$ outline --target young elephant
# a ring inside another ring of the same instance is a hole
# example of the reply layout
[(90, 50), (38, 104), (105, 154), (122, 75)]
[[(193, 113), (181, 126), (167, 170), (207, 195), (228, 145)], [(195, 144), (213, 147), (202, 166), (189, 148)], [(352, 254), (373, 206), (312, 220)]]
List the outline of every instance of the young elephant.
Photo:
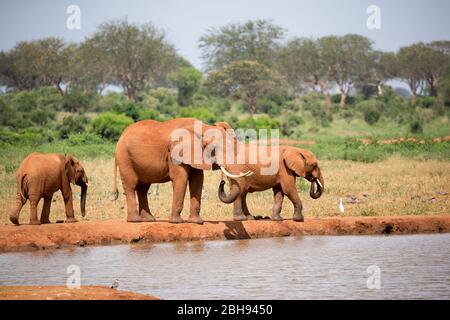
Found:
[[(324, 180), (315, 155), (310, 151), (288, 146), (279, 146), (279, 157), (272, 157), (270, 149), (268, 152), (269, 159), (278, 163), (278, 169), (272, 174), (265, 173), (262, 169), (268, 167), (267, 163), (258, 160), (256, 164), (236, 164), (236, 168), (230, 167), (234, 170), (239, 170), (243, 172), (251, 170), (254, 174), (238, 180), (238, 184), (231, 184), (231, 190), (228, 196), (224, 191), (224, 181), (222, 181), (219, 187), (218, 194), (222, 202), (227, 203), (233, 202), (231, 195), (238, 193), (239, 195), (234, 202), (233, 212), (235, 221), (249, 220), (253, 219), (247, 206), (246, 199), (247, 193), (252, 193), (256, 191), (262, 191), (272, 188), (274, 196), (274, 204), (272, 210), (272, 219), (279, 221), (283, 220), (280, 214), (284, 196), (287, 196), (294, 206), (294, 211), (293, 220), (303, 222), (304, 218), (302, 214), (302, 204), (297, 191), (296, 184), (296, 177), (302, 177), (311, 182), (310, 195), (313, 199), (319, 198), (322, 194), (324, 190)], [(248, 144), (245, 148), (246, 159), (252, 159), (248, 156), (252, 152)]]
[[(16, 175), (17, 188), (16, 207), (11, 213), (10, 218), (12, 223), (19, 225), (19, 215), (22, 208), (28, 198), (30, 201), (30, 225), (36, 225), (50, 223), (49, 218), (50, 208), (53, 195), (56, 191), (61, 190), (65, 204), (65, 209), (67, 218), (66, 222), (76, 222), (73, 209), (71, 183), (81, 186), (81, 197), (80, 204), (82, 217), (85, 217), (85, 208), (88, 183), (88, 179), (80, 162), (71, 155), (32, 153), (23, 161)], [(37, 206), (41, 198), (44, 198), (44, 202), (39, 222), (37, 215)]]

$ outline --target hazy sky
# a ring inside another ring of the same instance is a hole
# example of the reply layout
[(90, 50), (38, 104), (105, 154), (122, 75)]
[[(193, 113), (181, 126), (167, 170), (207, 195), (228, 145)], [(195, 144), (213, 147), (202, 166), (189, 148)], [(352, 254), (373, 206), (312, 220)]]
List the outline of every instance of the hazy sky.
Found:
[[(197, 67), (201, 67), (200, 52), (198, 48), (198, 39), (208, 28), (221, 26), (230, 22), (240, 22), (258, 18), (269, 19), (288, 30), (287, 37), (300, 36), (315, 37), (333, 34), (358, 33), (374, 39), (376, 48), (386, 50), (395, 50), (402, 46), (420, 41), (443, 40), (450, 40), (450, 0), (422, 0), (418, 1), (398, 0), (317, 0), (313, 1), (295, 0), (157, 0), (130, 0), (126, 1), (102, 0), (0, 0), (0, 49), (10, 49), (19, 41), (24, 40), (37, 39), (49, 36), (57, 36), (72, 41), (80, 41), (94, 32), (97, 25), (106, 20), (125, 17), (134, 22), (151, 22), (166, 31), (169, 39), (176, 47), (180, 53)], [(67, 30), (66, 25), (67, 14), (65, 9), (71, 4), (77, 4), (81, 9), (81, 30)], [(368, 30), (366, 26), (367, 15), (366, 10), (369, 5), (378, 5), (381, 9), (381, 30)]]

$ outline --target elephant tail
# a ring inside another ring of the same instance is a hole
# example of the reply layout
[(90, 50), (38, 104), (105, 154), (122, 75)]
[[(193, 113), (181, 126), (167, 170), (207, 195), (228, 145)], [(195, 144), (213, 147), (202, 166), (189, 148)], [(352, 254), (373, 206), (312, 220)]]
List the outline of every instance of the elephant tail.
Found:
[(26, 176), (26, 174), (24, 174), (22, 175), (17, 177), (17, 195), (20, 195), (20, 197), (23, 204), (26, 200), (24, 188), (24, 180)]
[(112, 201), (116, 201), (118, 199), (119, 195), (119, 193), (117, 185), (117, 160), (115, 156), (114, 163), (114, 199), (113, 197)]

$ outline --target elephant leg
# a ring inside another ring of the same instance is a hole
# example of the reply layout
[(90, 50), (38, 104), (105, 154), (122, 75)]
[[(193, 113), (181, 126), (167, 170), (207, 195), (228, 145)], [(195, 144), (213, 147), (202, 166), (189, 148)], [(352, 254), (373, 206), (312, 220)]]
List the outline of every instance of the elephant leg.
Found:
[(302, 213), (302, 203), (296, 190), (293, 190), (286, 193), (286, 194), (289, 199), (293, 204), (294, 208), (294, 212), (293, 219), (295, 221), (302, 222), (304, 221), (304, 217)]
[(32, 225), (40, 225), (40, 221), (38, 219), (37, 212), (37, 208), (40, 198), (41, 197), (29, 195), (31, 196), (29, 197), (30, 201), (30, 220), (29, 224)]
[(155, 221), (155, 217), (151, 214), (148, 202), (148, 196), (147, 198), (148, 191), (150, 187), (150, 184), (138, 184), (137, 189), (138, 200), (139, 206), (139, 214), (142, 222), (151, 222)]
[(47, 224), (51, 223), (49, 219), (49, 217), (51, 205), (53, 195), (49, 196), (51, 197), (44, 197), (44, 201), (43, 208), (42, 208), (40, 220), (41, 224)]
[(188, 180), (188, 168), (183, 167), (181, 166), (177, 166), (176, 171), (171, 173), (172, 181), (173, 192), (173, 196), (171, 214), (169, 221), (171, 223), (183, 223), (184, 221), (180, 215), (183, 209), (183, 204), (186, 192)]
[(65, 205), (66, 221), (66, 223), (72, 223), (77, 222), (74, 215), (73, 202), (72, 192), (69, 192), (66, 194), (63, 193), (63, 197)]
[(127, 222), (141, 222), (141, 217), (139, 214), (138, 209), (138, 205), (136, 199), (136, 193), (135, 189), (131, 189), (127, 188), (124, 187), (124, 192), (126, 197), (127, 207)]
[(22, 196), (19, 192), (16, 197), (16, 206), (12, 211), (10, 215), (10, 221), (14, 224), (19, 225), (19, 218), (20, 212), (22, 208), (26, 201), (26, 199), (22, 197)]
[(242, 195), (240, 195), (233, 203), (233, 220), (236, 221), (243, 221), (247, 220), (247, 216), (244, 213), (243, 207), (242, 203), (243, 203), (242, 199)]
[(278, 185), (271, 188), (273, 189), (274, 199), (274, 203), (272, 209), (272, 220), (280, 221), (284, 220), (283, 219), (280, 214), (281, 213), (283, 198), (284, 200), (284, 195), (283, 193), (280, 185)]
[(254, 218), (251, 214), (248, 208), (247, 203), (247, 193), (243, 193), (242, 196), (242, 206), (243, 212), (247, 219), (248, 220), (254, 220)]
[(201, 202), (201, 197), (203, 185), (204, 177), (203, 171), (195, 169), (190, 169), (189, 180), (190, 204), (190, 215), (187, 221), (191, 223), (203, 224), (203, 220), (200, 216)]

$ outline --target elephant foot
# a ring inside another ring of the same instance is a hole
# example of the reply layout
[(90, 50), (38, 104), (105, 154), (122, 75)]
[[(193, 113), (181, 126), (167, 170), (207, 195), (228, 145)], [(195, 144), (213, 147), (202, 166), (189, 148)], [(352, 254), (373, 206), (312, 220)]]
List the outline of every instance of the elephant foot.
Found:
[(43, 224), (51, 224), (50, 220), (46, 219), (48, 220), (41, 220), (40, 223)]
[(179, 216), (171, 216), (169, 220), (169, 223), (176, 223), (174, 224), (184, 223), (185, 221)]
[(276, 221), (283, 221), (283, 218), (279, 215), (274, 215), (276, 216), (272, 216), (271, 219), (271, 220)]
[(154, 222), (156, 221), (155, 217), (151, 214), (147, 212), (143, 211), (145, 212), (141, 212), (140, 219), (140, 221), (145, 222)]
[(304, 216), (301, 214), (294, 214), (293, 219), (293, 221), (300, 222), (304, 222)]
[(245, 221), (247, 220), (247, 216), (243, 214), (239, 214), (241, 215), (234, 215), (233, 217), (234, 221)]
[(10, 220), (13, 224), (18, 225), (19, 225), (19, 217), (15, 215), (10, 215)]
[(255, 217), (250, 214), (248, 215), (246, 215), (246, 219), (249, 220), (255, 220)]
[(38, 220), (30, 220), (29, 225), (39, 225), (42, 223)]
[(140, 222), (142, 222), (142, 220), (141, 216), (136, 213), (137, 214), (132, 214), (127, 216), (127, 222), (135, 223)]
[(193, 215), (195, 216), (190, 216), (188, 219), (188, 223), (203, 224), (203, 222), (202, 218), (198, 215)]
[(70, 217), (66, 219), (65, 223), (75, 223), (79, 221), (73, 217)]

